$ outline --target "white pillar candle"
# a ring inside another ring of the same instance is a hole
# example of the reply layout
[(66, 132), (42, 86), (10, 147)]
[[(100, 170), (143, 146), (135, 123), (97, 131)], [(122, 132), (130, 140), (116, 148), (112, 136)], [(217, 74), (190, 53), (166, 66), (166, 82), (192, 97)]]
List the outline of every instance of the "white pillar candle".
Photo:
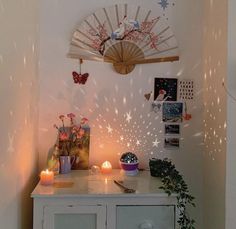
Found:
[(105, 161), (102, 165), (101, 168), (101, 172), (104, 174), (110, 174), (112, 171), (112, 166), (110, 162), (109, 161)]
[(53, 171), (49, 171), (48, 168), (46, 171), (42, 171), (40, 174), (40, 184), (45, 185), (52, 185), (54, 182), (54, 175)]

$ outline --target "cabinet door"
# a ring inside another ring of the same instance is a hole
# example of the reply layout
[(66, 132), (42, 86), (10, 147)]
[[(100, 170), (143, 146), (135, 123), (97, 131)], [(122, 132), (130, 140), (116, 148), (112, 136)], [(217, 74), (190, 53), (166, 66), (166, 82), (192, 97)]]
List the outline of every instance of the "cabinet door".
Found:
[(104, 206), (46, 206), (44, 209), (44, 216), (43, 229), (105, 229), (106, 227), (106, 207)]
[(174, 229), (175, 227), (175, 206), (170, 205), (172, 206), (117, 206), (116, 229)]

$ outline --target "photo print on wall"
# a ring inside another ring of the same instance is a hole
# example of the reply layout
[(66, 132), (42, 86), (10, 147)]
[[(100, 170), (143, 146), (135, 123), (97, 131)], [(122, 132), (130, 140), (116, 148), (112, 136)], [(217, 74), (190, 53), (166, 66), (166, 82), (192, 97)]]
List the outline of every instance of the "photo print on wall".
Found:
[(177, 92), (178, 80), (175, 78), (155, 78), (154, 85), (154, 101), (176, 101), (177, 99)]
[(165, 135), (179, 135), (180, 133), (180, 125), (178, 124), (165, 124)]
[(179, 149), (180, 143), (179, 138), (165, 138), (164, 144), (164, 148), (169, 149)]
[(163, 122), (180, 123), (182, 122), (183, 118), (183, 103), (181, 102), (164, 102), (163, 105)]

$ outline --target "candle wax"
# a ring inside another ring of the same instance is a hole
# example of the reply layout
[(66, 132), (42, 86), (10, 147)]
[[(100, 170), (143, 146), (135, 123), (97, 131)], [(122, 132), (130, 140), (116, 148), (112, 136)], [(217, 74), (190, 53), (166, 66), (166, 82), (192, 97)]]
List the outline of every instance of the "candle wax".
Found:
[(104, 174), (108, 174), (112, 172), (112, 166), (110, 162), (109, 161), (105, 161), (102, 165), (101, 168), (101, 172)]
[(42, 171), (40, 174), (40, 184), (45, 185), (52, 185), (54, 181), (54, 173), (52, 171), (46, 170), (47, 171)]

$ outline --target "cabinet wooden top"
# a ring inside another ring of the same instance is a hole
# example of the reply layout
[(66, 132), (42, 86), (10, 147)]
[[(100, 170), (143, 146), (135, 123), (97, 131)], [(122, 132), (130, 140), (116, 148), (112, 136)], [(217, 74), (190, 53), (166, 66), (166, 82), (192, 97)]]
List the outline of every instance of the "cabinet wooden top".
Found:
[[(141, 197), (152, 196), (166, 197), (167, 196), (159, 187), (161, 186), (161, 182), (159, 178), (153, 177), (151, 176), (149, 171), (141, 171), (135, 176), (127, 176), (120, 170), (113, 170), (111, 174), (107, 175), (103, 174), (98, 174), (96, 175), (92, 174), (90, 170), (79, 170), (77, 171), (73, 171), (68, 174), (61, 174), (55, 177), (54, 185), (50, 186), (44, 186), (39, 183), (34, 190), (31, 195), (33, 198), (58, 197), (107, 197), (126, 197), (137, 196)], [(137, 191), (134, 193), (124, 193), (121, 188), (114, 183), (114, 180), (121, 181), (123, 185), (129, 188), (135, 189)]]

